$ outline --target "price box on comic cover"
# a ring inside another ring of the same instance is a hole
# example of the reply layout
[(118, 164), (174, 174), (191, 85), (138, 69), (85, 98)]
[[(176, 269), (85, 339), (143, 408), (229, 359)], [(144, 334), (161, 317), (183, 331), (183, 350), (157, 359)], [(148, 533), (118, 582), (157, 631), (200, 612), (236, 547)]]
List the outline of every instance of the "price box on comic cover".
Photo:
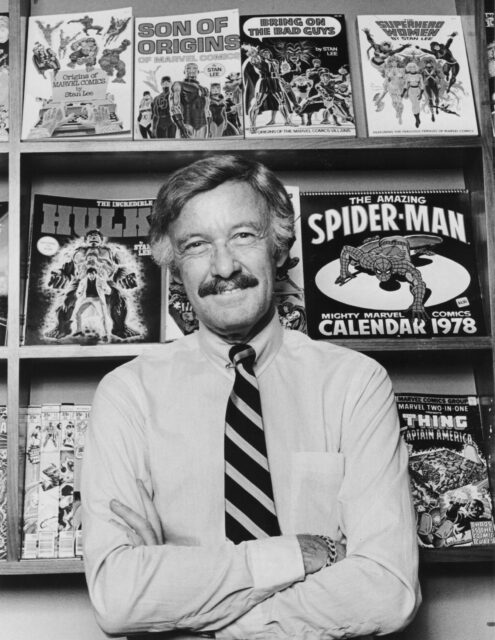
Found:
[(454, 337), (484, 335), (485, 331), (478, 278), (470, 225), (470, 209), (469, 192), (462, 190), (430, 191), (317, 193), (301, 193), (302, 235), (308, 334), (314, 338)]

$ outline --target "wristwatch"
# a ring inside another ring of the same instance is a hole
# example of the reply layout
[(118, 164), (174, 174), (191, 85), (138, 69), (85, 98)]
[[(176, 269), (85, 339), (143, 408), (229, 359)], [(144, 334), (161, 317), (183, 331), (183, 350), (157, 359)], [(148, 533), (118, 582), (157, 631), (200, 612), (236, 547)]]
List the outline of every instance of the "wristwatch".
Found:
[(317, 537), (321, 539), (325, 544), (327, 548), (327, 555), (328, 553), (327, 560), (325, 566), (330, 566), (336, 562), (337, 555), (337, 551), (336, 546), (334, 542), (330, 537), (323, 535), (317, 535)]

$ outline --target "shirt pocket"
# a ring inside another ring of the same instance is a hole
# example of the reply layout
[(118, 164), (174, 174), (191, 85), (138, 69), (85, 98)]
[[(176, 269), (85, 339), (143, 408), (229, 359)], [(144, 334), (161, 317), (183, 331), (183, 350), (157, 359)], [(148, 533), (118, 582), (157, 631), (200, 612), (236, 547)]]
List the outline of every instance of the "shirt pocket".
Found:
[(293, 452), (290, 459), (289, 502), (288, 517), (290, 532), (328, 535), (335, 540), (340, 540), (342, 535), (339, 529), (339, 521), (338, 494), (342, 483), (344, 470), (344, 457), (342, 453), (322, 452)]

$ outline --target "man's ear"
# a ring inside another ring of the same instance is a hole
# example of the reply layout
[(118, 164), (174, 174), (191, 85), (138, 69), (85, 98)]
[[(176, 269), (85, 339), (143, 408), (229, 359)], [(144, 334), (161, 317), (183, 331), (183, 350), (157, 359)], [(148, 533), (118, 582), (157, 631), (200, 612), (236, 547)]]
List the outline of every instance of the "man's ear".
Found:
[(171, 274), (174, 279), (175, 280), (181, 284), (183, 284), (182, 278), (180, 272), (180, 271), (175, 262), (176, 261), (172, 261), (169, 266), (169, 269)]
[(289, 256), (290, 250), (289, 248), (284, 248), (277, 252), (276, 257), (276, 267), (279, 268), (283, 266), (287, 260)]

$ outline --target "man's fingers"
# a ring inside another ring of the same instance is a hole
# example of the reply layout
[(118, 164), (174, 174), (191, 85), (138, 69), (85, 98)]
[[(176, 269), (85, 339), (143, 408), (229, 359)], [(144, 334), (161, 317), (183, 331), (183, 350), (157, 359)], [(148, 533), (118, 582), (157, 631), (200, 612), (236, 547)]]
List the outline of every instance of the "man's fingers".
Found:
[(111, 519), (110, 522), (116, 526), (124, 531), (128, 539), (132, 546), (141, 546), (145, 544), (143, 539), (133, 530), (114, 519)]
[(145, 545), (154, 545), (159, 544), (157, 537), (150, 522), (125, 505), (114, 499), (110, 501), (110, 508), (113, 513), (121, 518), (124, 522), (142, 538)]
[(161, 524), (156, 508), (142, 480), (137, 479), (136, 483), (142, 500), (146, 515), (146, 518), (151, 525), (156, 535), (158, 544), (164, 544), (164, 539)]

